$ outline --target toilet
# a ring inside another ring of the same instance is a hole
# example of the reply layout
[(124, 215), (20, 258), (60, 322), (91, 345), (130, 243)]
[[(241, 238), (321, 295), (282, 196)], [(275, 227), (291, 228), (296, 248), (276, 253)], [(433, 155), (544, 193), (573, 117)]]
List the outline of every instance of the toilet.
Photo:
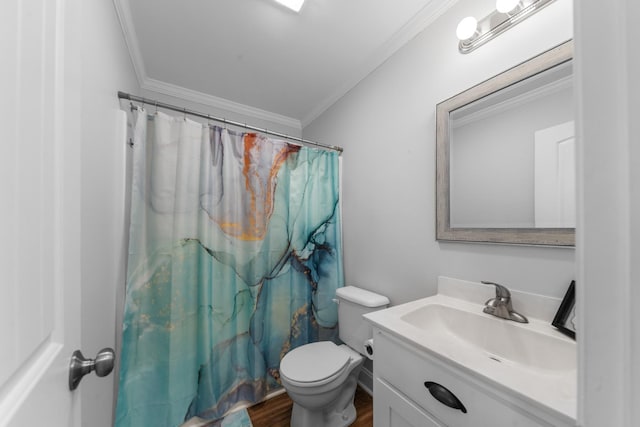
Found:
[(347, 427), (356, 420), (356, 412), (353, 402), (359, 373), (366, 353), (365, 344), (372, 336), (371, 326), (362, 318), (363, 314), (386, 308), (390, 302), (387, 297), (353, 286), (338, 288), (335, 295), (338, 306), (339, 337), (344, 344), (337, 345), (330, 341), (315, 342), (298, 347), (285, 355), (280, 364), (280, 377), (285, 390), (294, 403), (292, 411), (291, 427)]

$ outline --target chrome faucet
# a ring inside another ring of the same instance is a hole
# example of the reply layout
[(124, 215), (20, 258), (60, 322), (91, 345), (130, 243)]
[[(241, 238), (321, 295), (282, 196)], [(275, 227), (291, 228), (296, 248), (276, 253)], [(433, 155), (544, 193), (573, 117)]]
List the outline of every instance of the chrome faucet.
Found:
[(496, 297), (488, 300), (485, 304), (483, 311), (485, 313), (493, 315), (497, 317), (522, 323), (528, 323), (528, 319), (524, 316), (514, 311), (512, 305), (510, 291), (502, 285), (495, 283), (486, 281), (482, 281), (481, 283), (495, 286), (496, 290)]

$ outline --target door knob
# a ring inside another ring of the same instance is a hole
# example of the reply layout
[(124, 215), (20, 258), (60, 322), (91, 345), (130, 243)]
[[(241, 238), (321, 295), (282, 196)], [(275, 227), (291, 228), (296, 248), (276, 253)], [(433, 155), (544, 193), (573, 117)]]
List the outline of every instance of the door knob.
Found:
[(79, 384), (83, 376), (92, 372), (95, 371), (97, 376), (102, 377), (107, 376), (113, 369), (115, 357), (114, 349), (109, 348), (105, 348), (98, 353), (95, 359), (86, 359), (80, 350), (76, 350), (72, 355), (69, 368), (69, 390), (75, 390)]

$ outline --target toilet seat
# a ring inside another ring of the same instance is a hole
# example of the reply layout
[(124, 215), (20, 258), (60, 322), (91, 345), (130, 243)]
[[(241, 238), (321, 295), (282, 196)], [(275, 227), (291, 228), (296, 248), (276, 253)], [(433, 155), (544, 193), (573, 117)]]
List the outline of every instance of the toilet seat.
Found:
[(322, 342), (310, 343), (297, 348), (288, 353), (282, 360), (280, 366), (280, 374), (286, 378), (289, 382), (301, 387), (314, 387), (329, 383), (341, 374), (348, 366), (351, 360), (350, 355), (332, 342), (328, 341), (322, 341)]

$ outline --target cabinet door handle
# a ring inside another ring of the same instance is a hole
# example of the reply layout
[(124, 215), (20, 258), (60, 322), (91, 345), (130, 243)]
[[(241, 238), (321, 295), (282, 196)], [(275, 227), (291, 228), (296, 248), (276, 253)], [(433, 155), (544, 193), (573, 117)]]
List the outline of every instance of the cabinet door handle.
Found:
[(454, 409), (458, 409), (464, 413), (468, 413), (466, 409), (462, 403), (453, 393), (443, 386), (434, 382), (428, 381), (424, 383), (424, 384), (434, 398), (443, 404)]

